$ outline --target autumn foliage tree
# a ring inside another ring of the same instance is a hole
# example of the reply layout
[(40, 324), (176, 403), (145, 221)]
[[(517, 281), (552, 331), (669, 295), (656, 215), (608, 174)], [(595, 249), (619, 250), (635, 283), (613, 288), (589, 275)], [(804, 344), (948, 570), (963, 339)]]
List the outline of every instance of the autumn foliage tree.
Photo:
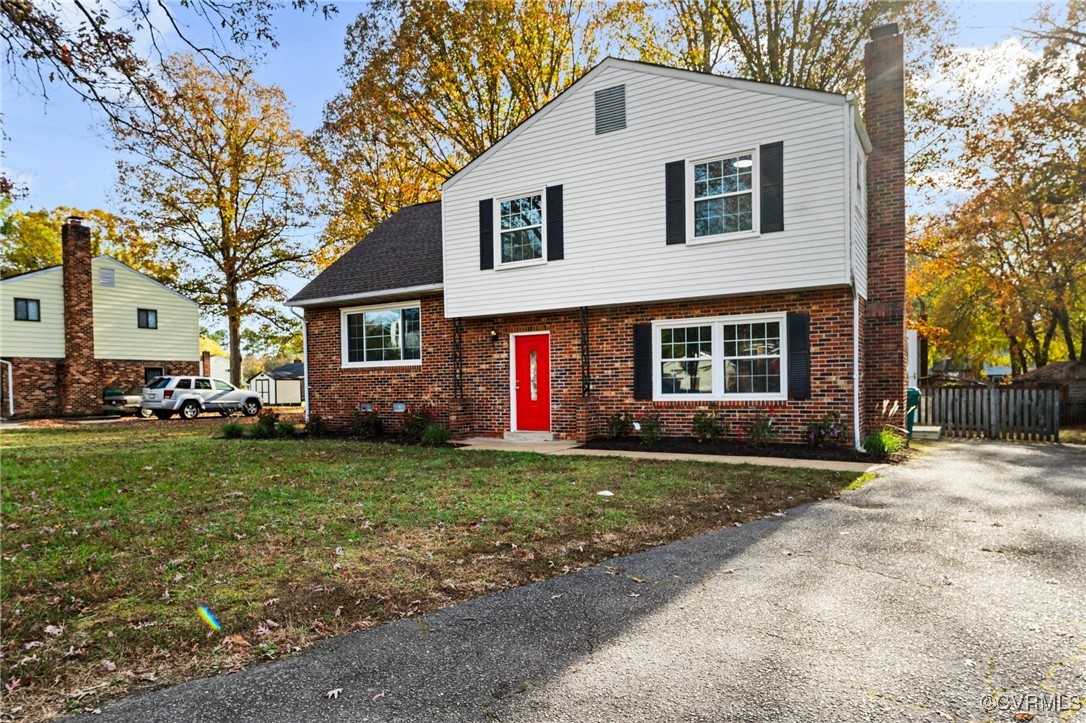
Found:
[(173, 285), (178, 279), (178, 264), (162, 256), (155, 240), (143, 234), (136, 221), (97, 209), (86, 211), (69, 207), (60, 207), (50, 210), (15, 211), (4, 214), (3, 235), (0, 239), (0, 277), (6, 277), (62, 264), (61, 229), (68, 216), (79, 216), (90, 222), (91, 229), (92, 253), (108, 255), (164, 284)]
[(343, 73), (347, 88), (327, 105), (323, 125), (311, 141), (311, 153), (322, 171), (330, 220), (317, 263), (324, 266), (398, 208), (438, 197), (439, 184), (493, 144), (573, 82), (598, 59), (600, 46), (596, 36), (604, 6), (580, 0), (469, 0), (456, 4), (440, 1), (377, 0), (348, 29)]
[(308, 224), (302, 134), (291, 126), (289, 103), (280, 89), (256, 84), (247, 65), (236, 61), (225, 75), (185, 55), (171, 57), (163, 67), (163, 91), (155, 103), (158, 112), (132, 115), (126, 123), (115, 126), (115, 142), (124, 159), (118, 162), (120, 190), (137, 218), (179, 261), (184, 290), (227, 319), (232, 383), (240, 383), (242, 321), (254, 316), (277, 327), (289, 327), (296, 322), (278, 310), (286, 294), (274, 281), (281, 273), (298, 270), (310, 251), (291, 234)]
[(967, 198), (946, 214), (924, 220), (922, 230), (911, 239), (912, 262), (909, 275), (909, 289), (919, 327), (934, 340), (940, 353), (972, 362), (974, 368), (1007, 354), (1016, 373), (1060, 359), (1082, 359), (1086, 353), (1086, 91), (1086, 48), (1073, 40), (1083, 37), (1083, 2), (1071, 2), (1063, 34), (1052, 28), (1034, 33), (1045, 42), (1040, 57), (1024, 66), (1008, 107), (975, 124), (965, 137), (954, 183), (967, 190)]

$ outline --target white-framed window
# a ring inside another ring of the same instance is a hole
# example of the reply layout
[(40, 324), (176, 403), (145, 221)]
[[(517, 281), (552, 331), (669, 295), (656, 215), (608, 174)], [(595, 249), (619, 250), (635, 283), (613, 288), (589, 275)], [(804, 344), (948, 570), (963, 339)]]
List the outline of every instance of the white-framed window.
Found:
[(545, 194), (543, 190), (496, 199), (497, 211), (495, 221), (495, 256), (498, 267), (504, 267), (544, 263), (546, 259), (544, 222), (545, 214)]
[(653, 323), (654, 400), (661, 401), (689, 399), (720, 400), (783, 400), (787, 398), (786, 360), (786, 313), (660, 321)]
[(689, 242), (712, 241), (752, 236), (759, 234), (758, 201), (758, 188), (759, 174), (757, 149), (723, 154), (688, 162), (687, 167), (687, 238)]
[(384, 305), (341, 309), (342, 367), (421, 365), (421, 317), (420, 302), (415, 301)]

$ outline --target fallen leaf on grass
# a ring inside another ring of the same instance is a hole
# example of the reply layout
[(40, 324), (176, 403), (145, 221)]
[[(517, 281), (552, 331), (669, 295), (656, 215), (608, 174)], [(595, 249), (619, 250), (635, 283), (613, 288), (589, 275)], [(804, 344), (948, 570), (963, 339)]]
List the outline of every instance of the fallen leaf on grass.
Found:
[(227, 636), (227, 641), (232, 643), (241, 647), (251, 647), (251, 644), (243, 637), (239, 634), (235, 633)]
[(117, 667), (115, 663), (109, 660), (103, 660), (101, 663), (101, 667), (105, 670), (110, 672), (115, 671)]
[(326, 698), (331, 699), (338, 699), (340, 694), (344, 690), (341, 688), (337, 688), (332, 690), (331, 690), (326, 693)]
[(49, 635), (55, 636), (59, 636), (63, 634), (64, 630), (63, 626), (48, 625), (44, 628), (44, 632)]

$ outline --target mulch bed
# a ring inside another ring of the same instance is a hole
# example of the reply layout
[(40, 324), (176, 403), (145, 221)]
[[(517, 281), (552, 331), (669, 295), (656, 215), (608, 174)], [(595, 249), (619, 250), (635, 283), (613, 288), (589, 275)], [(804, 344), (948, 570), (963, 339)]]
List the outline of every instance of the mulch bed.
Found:
[(640, 451), (734, 456), (750, 456), (873, 463), (897, 462), (904, 459), (904, 455), (894, 455), (889, 458), (876, 456), (845, 447), (813, 447), (795, 444), (775, 443), (756, 445), (726, 439), (715, 443), (702, 443), (691, 437), (666, 437), (653, 444), (645, 444), (637, 437), (614, 439), (599, 437), (580, 446), (586, 449), (624, 451)]

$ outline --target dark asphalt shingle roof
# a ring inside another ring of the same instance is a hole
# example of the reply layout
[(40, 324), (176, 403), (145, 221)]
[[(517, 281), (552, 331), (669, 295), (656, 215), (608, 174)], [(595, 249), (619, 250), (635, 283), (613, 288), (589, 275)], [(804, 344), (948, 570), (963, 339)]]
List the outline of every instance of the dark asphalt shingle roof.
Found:
[(273, 379), (300, 379), (304, 377), (304, 362), (292, 362), (265, 372), (267, 376)]
[(439, 283), (443, 282), (441, 205), (440, 200), (408, 207), (396, 212), (308, 284), (286, 303), (291, 304), (313, 300), (377, 292)]

